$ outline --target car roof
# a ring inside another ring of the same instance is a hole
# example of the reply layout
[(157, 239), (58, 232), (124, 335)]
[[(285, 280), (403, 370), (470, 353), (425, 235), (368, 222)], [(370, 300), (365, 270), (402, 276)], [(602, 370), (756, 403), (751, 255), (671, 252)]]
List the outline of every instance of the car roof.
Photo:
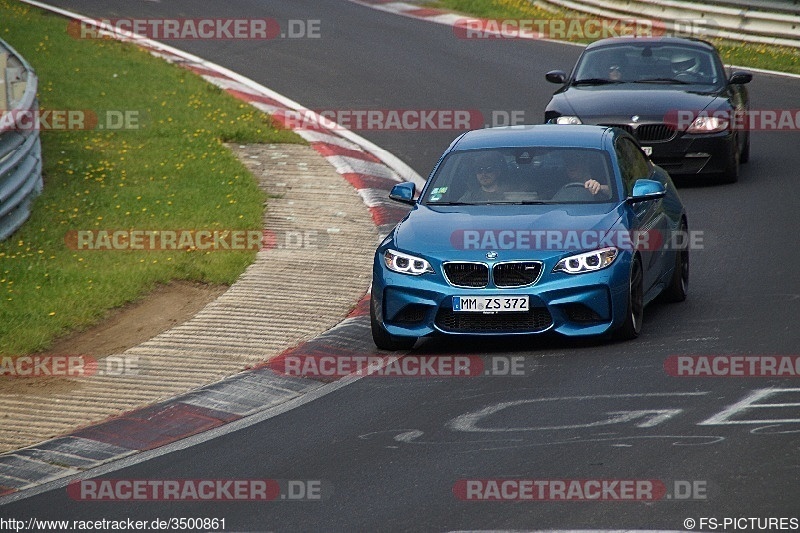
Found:
[(568, 125), (543, 124), (535, 125), (487, 128), (468, 132), (455, 142), (451, 150), (466, 150), (492, 148), (541, 146), (556, 147), (585, 148), (603, 149), (603, 139), (607, 132), (613, 131), (611, 127), (588, 125)]
[(715, 51), (716, 49), (710, 42), (695, 38), (687, 37), (688, 38), (678, 37), (634, 37), (613, 37), (599, 40), (587, 45), (586, 50), (589, 50), (606, 46), (630, 44), (650, 44), (654, 45), (663, 44), (675, 44), (691, 46), (705, 49), (709, 51)]

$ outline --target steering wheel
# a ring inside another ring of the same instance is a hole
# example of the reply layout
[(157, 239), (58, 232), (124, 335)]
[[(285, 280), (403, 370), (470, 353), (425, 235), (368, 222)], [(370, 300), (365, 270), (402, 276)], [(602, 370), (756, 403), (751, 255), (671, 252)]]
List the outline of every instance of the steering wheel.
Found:
[[(592, 199), (594, 199), (594, 195), (586, 188), (584, 182), (572, 182), (564, 184), (551, 198), (563, 201), (582, 201)], [(580, 191), (575, 191), (575, 189), (580, 189)]]
[(690, 83), (698, 81), (703, 76), (699, 73), (689, 72), (682, 72), (676, 75), (675, 74), (675, 79), (682, 81), (688, 82)]

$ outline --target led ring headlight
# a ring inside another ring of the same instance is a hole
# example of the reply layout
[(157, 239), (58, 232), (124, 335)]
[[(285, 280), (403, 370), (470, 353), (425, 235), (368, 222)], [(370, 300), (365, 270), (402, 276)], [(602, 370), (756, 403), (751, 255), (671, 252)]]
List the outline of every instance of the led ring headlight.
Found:
[(389, 270), (400, 273), (414, 275), (419, 275), (427, 273), (432, 273), (433, 269), (427, 261), (421, 258), (399, 252), (392, 250), (386, 250), (384, 253), (384, 263)]
[(574, 255), (561, 259), (553, 269), (553, 272), (564, 272), (570, 274), (576, 274), (595, 271), (603, 269), (611, 265), (615, 259), (618, 253), (618, 248), (610, 247)]

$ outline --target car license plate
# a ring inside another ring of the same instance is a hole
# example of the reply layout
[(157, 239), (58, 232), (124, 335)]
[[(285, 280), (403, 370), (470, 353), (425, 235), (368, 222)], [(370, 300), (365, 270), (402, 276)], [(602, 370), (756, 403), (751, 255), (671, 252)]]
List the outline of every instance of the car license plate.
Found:
[(652, 156), (653, 151), (652, 147), (648, 146), (642, 146), (642, 149), (647, 156)]
[(526, 294), (519, 296), (474, 297), (462, 296), (453, 296), (452, 306), (454, 312), (481, 312), (485, 313), (508, 312), (524, 312), (529, 310), (529, 298)]

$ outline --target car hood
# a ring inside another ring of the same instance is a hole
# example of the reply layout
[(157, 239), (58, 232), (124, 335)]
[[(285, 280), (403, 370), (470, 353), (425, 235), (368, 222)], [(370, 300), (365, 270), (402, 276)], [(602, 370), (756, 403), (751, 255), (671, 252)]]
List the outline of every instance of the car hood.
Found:
[[(517, 246), (500, 243), (492, 244), (492, 239), (485, 240), (483, 236), (490, 231), (495, 237), (503, 230), (523, 233), (533, 231), (564, 232), (583, 232), (590, 231), (600, 239), (622, 216), (621, 205), (606, 204), (536, 205), (466, 206), (435, 206), (417, 205), (395, 229), (392, 236), (395, 245), (402, 251), (432, 254), (442, 258), (463, 256), (463, 250), (514, 250)], [(522, 248), (521, 254), (531, 257), (533, 246)], [(474, 245), (477, 234), (479, 245)]]
[(585, 122), (592, 117), (630, 122), (632, 116), (637, 115), (644, 121), (664, 121), (664, 117), (672, 115), (679, 110), (701, 111), (711, 105), (717, 97), (715, 93), (707, 93), (684, 90), (654, 88), (648, 85), (644, 86), (609, 87), (571, 87), (559, 95), (568, 103), (574, 113)]

